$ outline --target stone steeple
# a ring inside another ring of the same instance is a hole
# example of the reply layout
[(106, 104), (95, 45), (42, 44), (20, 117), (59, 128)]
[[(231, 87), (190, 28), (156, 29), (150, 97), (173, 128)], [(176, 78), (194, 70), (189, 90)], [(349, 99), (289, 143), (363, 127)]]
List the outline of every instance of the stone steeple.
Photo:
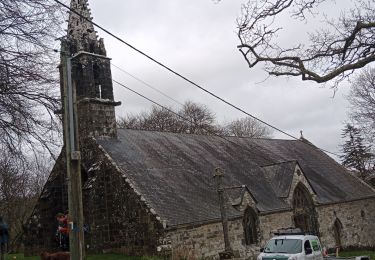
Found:
[(70, 12), (68, 24), (68, 37), (71, 41), (75, 43), (74, 46), (76, 49), (71, 50), (72, 53), (83, 51), (100, 54), (102, 55), (106, 55), (103, 39), (98, 40), (98, 36), (95, 30), (93, 24), (89, 21), (92, 21), (91, 12), (88, 6), (88, 0), (72, 0), (70, 6), (71, 9), (78, 13)]
[(90, 10), (88, 6), (88, 0), (71, 0), (70, 8), (78, 13), (70, 12), (68, 23), (67, 38), (68, 46), (72, 60), (72, 79), (76, 89), (76, 94), (77, 100), (79, 129), (81, 137), (94, 136), (105, 136), (116, 137), (116, 132), (115, 107), (121, 103), (114, 101), (112, 80), (111, 75), (110, 58), (106, 57), (106, 52), (103, 39), (99, 39), (92, 23), (92, 19)]
[[(84, 36), (88, 39), (95, 40), (97, 39), (97, 35), (92, 24), (88, 21), (81, 17), (77, 13), (71, 12), (69, 17), (68, 30), (68, 35), (74, 38), (78, 39)], [(88, 0), (71, 0), (70, 8), (74, 10), (90, 21), (92, 21), (91, 12), (88, 6)]]

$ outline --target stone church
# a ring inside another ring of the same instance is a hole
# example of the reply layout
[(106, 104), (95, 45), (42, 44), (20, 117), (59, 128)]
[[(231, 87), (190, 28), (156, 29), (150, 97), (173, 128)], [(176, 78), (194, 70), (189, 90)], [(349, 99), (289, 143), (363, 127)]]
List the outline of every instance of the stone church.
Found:
[[(82, 163), (81, 171), (84, 212), (84, 220), (88, 228), (85, 234), (85, 243), (87, 252), (118, 252), (131, 255), (150, 255), (159, 254), (197, 258), (217, 258), (224, 249), (223, 232), (218, 194), (213, 176), (214, 170), (219, 166), (224, 172), (222, 179), (224, 193), (225, 211), (228, 218), (230, 246), (238, 257), (249, 258), (255, 256), (277, 229), (291, 227), (297, 227), (320, 236), (322, 244), (328, 248), (375, 248), (375, 190), (359, 179), (353, 176), (340, 165), (305, 139), (297, 140), (258, 139), (170, 133), (123, 129), (116, 129), (115, 107), (121, 104), (114, 99), (110, 65), (110, 59), (96, 58), (84, 52), (106, 56), (103, 39), (99, 39), (93, 25), (72, 12), (69, 18), (67, 37), (71, 54), (82, 52), (75, 60), (72, 71), (73, 78), (76, 83)], [(55, 214), (68, 211), (66, 168), (64, 148), (60, 154), (31, 216), (25, 226), (25, 255), (39, 254), (43, 250), (52, 250), (57, 247), (54, 238), (56, 227)], [(71, 8), (91, 20), (87, 0), (71, 0)]]

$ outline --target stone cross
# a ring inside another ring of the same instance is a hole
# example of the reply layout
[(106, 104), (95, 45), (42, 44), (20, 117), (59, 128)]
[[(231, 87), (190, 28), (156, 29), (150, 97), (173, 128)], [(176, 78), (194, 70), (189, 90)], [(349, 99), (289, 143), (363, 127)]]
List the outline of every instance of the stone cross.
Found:
[(219, 167), (215, 169), (214, 173), (214, 177), (216, 180), (217, 190), (219, 198), (220, 209), (221, 213), (221, 217), (224, 235), (225, 251), (219, 253), (220, 259), (229, 259), (233, 258), (233, 251), (230, 244), (228, 226), (228, 219), (227, 219), (225, 203), (224, 196), (224, 189), (222, 183), (222, 178), (224, 175), (224, 171), (220, 168)]

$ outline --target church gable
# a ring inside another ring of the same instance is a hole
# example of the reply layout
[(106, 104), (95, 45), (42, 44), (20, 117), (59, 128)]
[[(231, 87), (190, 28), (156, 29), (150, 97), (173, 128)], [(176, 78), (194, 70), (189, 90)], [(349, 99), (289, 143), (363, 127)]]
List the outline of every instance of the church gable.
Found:
[(249, 207), (253, 208), (253, 209), (258, 211), (257, 206), (257, 202), (253, 195), (252, 195), (250, 190), (245, 186), (241, 186), (243, 187), (238, 187), (226, 190), (226, 196), (227, 194), (229, 204), (233, 206), (237, 211), (243, 212)]
[(261, 167), (264, 173), (271, 184), (277, 195), (279, 197), (284, 199), (288, 197), (290, 190), (291, 185), (294, 178), (297, 162), (295, 161), (289, 161), (287, 162), (283, 162), (265, 166)]
[(311, 197), (314, 203), (317, 203), (317, 199), (316, 194), (309, 182), (309, 181), (304, 174), (299, 164), (295, 162), (295, 166), (293, 172), (292, 179), (290, 183), (288, 195), (287, 194), (286, 200), (289, 204), (289, 205), (293, 206), (293, 200), (296, 188), (302, 185), (306, 190)]
[(87, 179), (83, 188), (84, 213), (86, 223), (89, 223), (90, 231), (85, 237), (86, 243), (89, 247), (96, 248), (118, 248), (127, 247), (127, 254), (138, 254), (146, 252), (155, 252), (158, 239), (164, 231), (163, 225), (155, 211), (137, 190), (112, 159), (100, 145), (98, 145), (96, 140), (92, 138), (88, 138), (85, 142), (84, 153), (84, 166), (87, 171)]
[(316, 200), (321, 204), (339, 203), (345, 201), (362, 199), (370, 197), (374, 197), (375, 193), (371, 188), (349, 173), (343, 166), (339, 164), (330, 157), (312, 145), (298, 140), (286, 140), (264, 139), (254, 139), (250, 141), (262, 148), (258, 150), (261, 154), (264, 151), (271, 156), (275, 162), (280, 162), (297, 161), (311, 187), (316, 195)]

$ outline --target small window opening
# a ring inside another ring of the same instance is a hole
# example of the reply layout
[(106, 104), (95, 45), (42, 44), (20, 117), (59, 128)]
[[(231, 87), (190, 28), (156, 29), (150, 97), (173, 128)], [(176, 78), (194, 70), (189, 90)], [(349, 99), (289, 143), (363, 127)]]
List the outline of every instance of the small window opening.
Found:
[(102, 89), (101, 85), (98, 85), (99, 95), (100, 100), (102, 97)]
[(312, 250), (309, 240), (306, 240), (304, 243), (304, 250), (306, 255), (307, 255), (312, 253)]
[(336, 219), (333, 226), (334, 236), (336, 244), (336, 247), (341, 248), (342, 246), (341, 240), (342, 232), (343, 227), (341, 222), (337, 217)]

